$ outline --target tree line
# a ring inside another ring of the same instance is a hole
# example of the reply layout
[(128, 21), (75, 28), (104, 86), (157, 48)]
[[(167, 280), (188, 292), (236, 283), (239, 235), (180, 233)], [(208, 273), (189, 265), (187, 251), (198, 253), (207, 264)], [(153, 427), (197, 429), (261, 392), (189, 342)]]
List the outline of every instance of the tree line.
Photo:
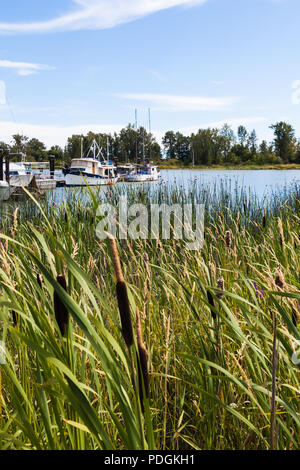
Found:
[(0, 141), (0, 151), (9, 157), (11, 161), (20, 161), (22, 155), (28, 161), (46, 161), (51, 154), (55, 157), (57, 164), (69, 165), (73, 158), (80, 158), (82, 149), (85, 156), (95, 138), (100, 148), (103, 158), (112, 160), (119, 163), (140, 162), (145, 159), (157, 162), (163, 160), (176, 161), (187, 165), (189, 164), (211, 166), (209, 165), (275, 164), (300, 163), (300, 142), (295, 136), (295, 129), (289, 124), (282, 121), (270, 126), (274, 133), (274, 138), (272, 142), (263, 141), (259, 144), (255, 129), (250, 132), (242, 125), (238, 126), (237, 135), (230, 126), (226, 124), (220, 129), (215, 128), (201, 129), (187, 137), (179, 132), (169, 131), (164, 134), (161, 147), (153, 135), (141, 126), (138, 130), (131, 124), (124, 128), (118, 133), (110, 134), (90, 132), (86, 135), (73, 135), (69, 137), (64, 148), (54, 144), (48, 151), (45, 144), (36, 138), (30, 139), (26, 136), (19, 134), (13, 135), (11, 145)]

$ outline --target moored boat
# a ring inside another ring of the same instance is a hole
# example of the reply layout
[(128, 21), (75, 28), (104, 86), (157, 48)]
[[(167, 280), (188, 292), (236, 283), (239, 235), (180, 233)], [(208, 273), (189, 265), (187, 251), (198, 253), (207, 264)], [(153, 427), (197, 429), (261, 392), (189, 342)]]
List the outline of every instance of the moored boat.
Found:
[[(22, 162), (18, 163), (10, 162), (9, 165), (9, 183), (11, 187), (28, 187), (30, 184), (33, 178), (33, 174), (32, 173), (27, 171), (23, 163)], [(3, 171), (5, 174), (5, 166), (3, 166)]]
[[(110, 185), (116, 183), (119, 178), (117, 174), (117, 168), (112, 161), (103, 159), (101, 151), (95, 139), (86, 157), (82, 158), (72, 159), (70, 168), (65, 172), (66, 186), (85, 186), (87, 183), (89, 186)], [(89, 157), (90, 152), (93, 152), (93, 157)], [(102, 157), (102, 160), (98, 159)]]
[(6, 201), (10, 198), (11, 194), (15, 191), (16, 188), (12, 187), (5, 181), (0, 181), (0, 202), (2, 201)]
[(137, 168), (138, 169), (134, 172), (129, 174), (124, 177), (124, 181), (129, 182), (138, 182), (157, 181), (160, 175), (159, 176), (160, 171), (157, 165), (153, 165), (152, 163), (148, 163)]

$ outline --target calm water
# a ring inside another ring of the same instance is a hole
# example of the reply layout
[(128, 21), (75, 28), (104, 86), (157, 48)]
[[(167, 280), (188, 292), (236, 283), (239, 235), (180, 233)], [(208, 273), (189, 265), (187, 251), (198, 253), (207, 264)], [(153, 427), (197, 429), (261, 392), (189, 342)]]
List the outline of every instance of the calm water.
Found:
[[(199, 170), (161, 170), (161, 176), (158, 182), (154, 182), (144, 183), (146, 185), (150, 185), (154, 191), (158, 184), (170, 186), (175, 185), (183, 190), (189, 191), (194, 184), (201, 185), (224, 183), (227, 187), (233, 191), (236, 187), (245, 189), (256, 195), (258, 199), (269, 198), (274, 191), (281, 190), (288, 190), (297, 184), (300, 185), (300, 170), (209, 170), (205, 171)], [(68, 192), (78, 191), (78, 188), (58, 188), (51, 196), (56, 201), (63, 199)], [(143, 183), (118, 183), (127, 186), (132, 185), (137, 186)], [(103, 191), (107, 191), (108, 187), (102, 187)]]
[(300, 183), (300, 170), (210, 170), (206, 171), (196, 170), (161, 170), (161, 181), (167, 184), (175, 184), (185, 188), (189, 187), (196, 181), (197, 184), (214, 184), (223, 181), (229, 183), (233, 189), (237, 186), (249, 189), (260, 198), (267, 197), (275, 191), (290, 187)]
[[(251, 193), (256, 195), (257, 199), (267, 199), (276, 191), (287, 192), (295, 186), (295, 184), (300, 185), (300, 170), (210, 170), (206, 171), (196, 170), (162, 170), (160, 178), (158, 182), (144, 183), (146, 185), (150, 185), (153, 190), (159, 185), (175, 186), (185, 191), (190, 191), (195, 184), (198, 186), (210, 184), (217, 185), (221, 183), (228, 188), (228, 192), (244, 188), (247, 192), (251, 189)], [(78, 188), (58, 188), (47, 193), (48, 200), (58, 203), (66, 198), (74, 192), (78, 192)], [(16, 206), (22, 207), (22, 201), (18, 200), (13, 200), (7, 203), (0, 203), (0, 209), (11, 207)], [(137, 187), (143, 183), (119, 183), (117, 184), (128, 186), (133, 185)], [(101, 191), (110, 191), (110, 187), (102, 186)], [(88, 190), (84, 189), (82, 190), (84, 193)]]

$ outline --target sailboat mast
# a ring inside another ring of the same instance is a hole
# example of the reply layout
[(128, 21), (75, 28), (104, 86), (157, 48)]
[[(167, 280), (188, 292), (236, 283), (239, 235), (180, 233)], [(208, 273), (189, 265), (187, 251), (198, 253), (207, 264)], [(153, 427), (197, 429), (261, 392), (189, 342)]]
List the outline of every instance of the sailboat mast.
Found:
[(151, 163), (152, 153), (151, 136), (151, 116), (150, 107), (148, 110), (149, 126), (149, 148), (150, 146), (149, 153), (149, 159)]
[(137, 125), (138, 127), (137, 120), (137, 109), (135, 109), (135, 121), (136, 137), (136, 165), (138, 162), (138, 130)]

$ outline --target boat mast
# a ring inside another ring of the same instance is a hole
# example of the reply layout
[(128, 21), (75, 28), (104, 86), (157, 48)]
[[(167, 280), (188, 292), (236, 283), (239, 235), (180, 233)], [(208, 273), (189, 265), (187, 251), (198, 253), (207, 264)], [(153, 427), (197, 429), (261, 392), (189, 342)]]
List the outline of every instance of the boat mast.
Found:
[(149, 153), (149, 160), (151, 163), (152, 153), (151, 136), (151, 112), (149, 107), (148, 111), (149, 125), (149, 148), (150, 146)]
[(137, 124), (138, 126), (137, 121), (137, 109), (135, 109), (135, 122), (136, 138), (136, 165), (138, 162), (138, 135), (137, 132), (138, 134)]

